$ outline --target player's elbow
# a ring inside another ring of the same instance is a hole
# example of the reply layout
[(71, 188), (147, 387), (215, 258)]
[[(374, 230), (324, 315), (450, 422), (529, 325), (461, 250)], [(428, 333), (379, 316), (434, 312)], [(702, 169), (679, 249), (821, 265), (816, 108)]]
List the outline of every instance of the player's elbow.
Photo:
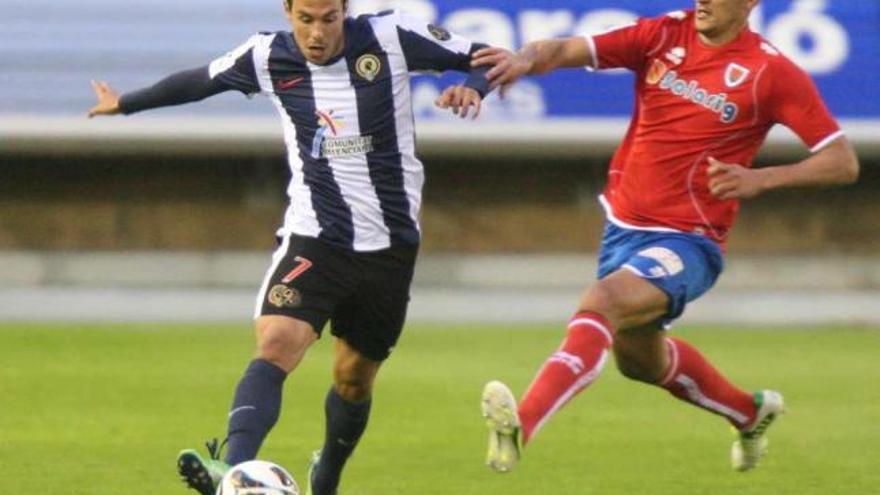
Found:
[(856, 183), (858, 179), (860, 174), (860, 164), (857, 155), (853, 154), (848, 160), (846, 160), (843, 166), (844, 184), (851, 184)]
[(858, 181), (860, 173), (860, 164), (857, 156), (851, 146), (847, 146), (847, 152), (841, 160), (839, 168), (841, 177), (841, 184), (852, 184)]
[(860, 171), (860, 164), (858, 158), (852, 145), (847, 139), (843, 138), (832, 144), (828, 150), (829, 156), (834, 164), (834, 175), (836, 183), (842, 185), (854, 184), (858, 179)]

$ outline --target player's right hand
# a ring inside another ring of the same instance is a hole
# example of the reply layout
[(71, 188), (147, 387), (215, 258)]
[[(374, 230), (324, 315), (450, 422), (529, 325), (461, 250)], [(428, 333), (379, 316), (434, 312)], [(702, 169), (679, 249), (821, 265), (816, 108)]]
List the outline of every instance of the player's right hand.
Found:
[(91, 84), (97, 96), (97, 104), (89, 110), (88, 115), (89, 118), (99, 115), (114, 115), (120, 113), (119, 104), (119, 96), (105, 81), (92, 81)]
[(505, 95), (510, 86), (523, 76), (531, 71), (533, 64), (522, 52), (514, 53), (507, 49), (496, 47), (487, 47), (478, 50), (473, 54), (471, 64), (474, 67), (490, 65), (494, 67), (487, 72), (486, 77), (490, 83), (490, 88), (494, 89), (500, 87), (501, 97)]
[(761, 194), (767, 189), (764, 181), (766, 177), (766, 170), (748, 168), (738, 164), (721, 162), (713, 157), (708, 157), (709, 166), (707, 170), (709, 178), (709, 188), (712, 195), (721, 200), (749, 199)]
[(441, 95), (435, 100), (435, 104), (438, 108), (451, 109), (453, 113), (463, 118), (467, 117), (471, 108), (473, 108), (472, 120), (476, 119), (479, 115), (481, 109), (482, 99), (479, 93), (472, 88), (461, 85), (454, 85), (445, 89)]

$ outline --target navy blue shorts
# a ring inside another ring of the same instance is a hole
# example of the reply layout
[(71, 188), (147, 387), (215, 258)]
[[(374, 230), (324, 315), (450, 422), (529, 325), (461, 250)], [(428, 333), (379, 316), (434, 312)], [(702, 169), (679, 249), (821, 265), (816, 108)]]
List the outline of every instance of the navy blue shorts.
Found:
[(627, 269), (654, 285), (669, 296), (668, 312), (664, 317), (664, 325), (681, 316), (687, 303), (698, 298), (713, 286), (724, 267), (723, 255), (718, 245), (710, 239), (694, 234), (674, 232), (655, 232), (622, 228), (610, 222), (606, 222), (599, 258), (598, 278), (601, 279), (620, 269)]

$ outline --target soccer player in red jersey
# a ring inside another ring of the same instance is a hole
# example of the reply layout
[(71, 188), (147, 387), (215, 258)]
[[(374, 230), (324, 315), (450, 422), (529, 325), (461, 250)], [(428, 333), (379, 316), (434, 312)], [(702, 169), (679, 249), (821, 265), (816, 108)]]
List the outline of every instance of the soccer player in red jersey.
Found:
[[(712, 287), (722, 269), (726, 241), (741, 201), (778, 188), (848, 184), (857, 180), (859, 165), (852, 147), (829, 112), (809, 76), (748, 26), (748, 16), (759, 0), (695, 0), (695, 9), (649, 18), (598, 35), (537, 41), (514, 53), (493, 47), (476, 52), (474, 65), (494, 65), (487, 75), (494, 87), (510, 85), (522, 76), (543, 74), (559, 68), (628, 69), (636, 73), (636, 101), (631, 125), (610, 166), (607, 186), (600, 199), (607, 217), (599, 261), (598, 281), (585, 291), (558, 350), (550, 356), (518, 403), (506, 385), (493, 380), (484, 388), (482, 408), (490, 429), (488, 465), (501, 472), (514, 468), (522, 449), (553, 414), (598, 377), (610, 352), (615, 355), (618, 368), (626, 377), (666, 389), (677, 398), (724, 417), (739, 433), (731, 451), (732, 466), (741, 472), (755, 467), (766, 447), (765, 430), (784, 409), (782, 394), (767, 389), (750, 394), (729, 382), (701, 353), (686, 341), (666, 335), (669, 323), (681, 315), (686, 305)], [(754, 169), (751, 163), (771, 127), (779, 122), (797, 133), (813, 154), (801, 162)]]

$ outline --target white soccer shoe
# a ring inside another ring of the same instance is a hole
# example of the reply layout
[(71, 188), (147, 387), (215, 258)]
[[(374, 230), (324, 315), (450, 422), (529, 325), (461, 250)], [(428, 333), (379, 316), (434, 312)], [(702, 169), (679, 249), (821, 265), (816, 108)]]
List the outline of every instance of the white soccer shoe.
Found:
[(516, 465), (519, 460), (521, 451), (521, 425), (517, 410), (517, 402), (509, 388), (504, 384), (498, 381), (491, 381), (483, 388), (481, 407), (483, 416), (489, 429), (489, 437), (486, 464), (491, 468), (502, 473), (510, 472)]
[(303, 495), (313, 495), (313, 480), (321, 455), (321, 450), (313, 451), (308, 467), (307, 476), (307, 481), (306, 488)]
[(765, 435), (767, 429), (784, 411), (784, 401), (781, 393), (769, 390), (758, 392), (754, 396), (758, 410), (755, 422), (747, 428), (736, 432), (737, 437), (732, 446), (731, 453), (731, 462), (734, 469), (742, 472), (750, 470), (756, 467), (759, 461), (766, 454), (768, 441)]

